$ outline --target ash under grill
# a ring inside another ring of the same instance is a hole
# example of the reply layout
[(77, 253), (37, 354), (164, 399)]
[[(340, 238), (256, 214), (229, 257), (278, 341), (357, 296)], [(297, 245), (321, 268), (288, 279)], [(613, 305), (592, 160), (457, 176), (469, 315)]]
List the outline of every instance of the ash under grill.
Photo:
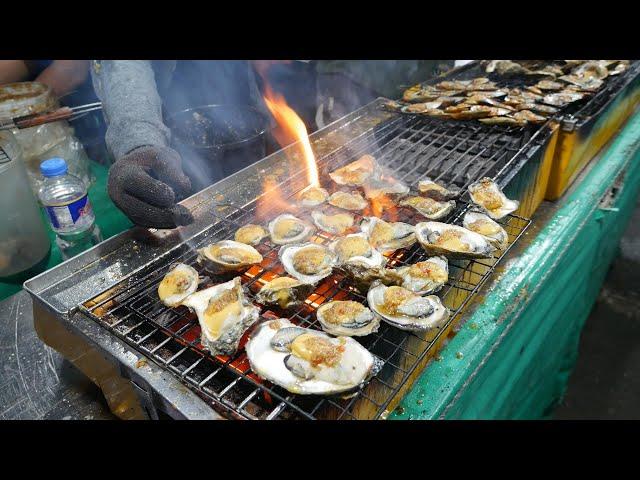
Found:
[[(204, 275), (202, 269), (195, 264), (195, 250), (213, 242), (232, 238), (238, 228), (249, 223), (266, 223), (283, 211), (272, 205), (265, 208), (260, 197), (244, 205), (230, 204), (221, 199), (212, 212), (212, 225), (165, 256), (151, 263), (126, 282), (107, 291), (81, 306), (82, 311), (146, 356), (173, 373), (185, 384), (218, 411), (231, 418), (262, 419), (322, 418), (343, 419), (373, 419), (383, 417), (397, 402), (460, 319), (468, 302), (494, 271), (497, 264), (528, 227), (530, 221), (512, 214), (499, 221), (509, 235), (509, 246), (491, 259), (468, 261), (450, 261), (450, 280), (438, 294), (451, 312), (450, 320), (440, 330), (429, 333), (405, 332), (382, 323), (378, 332), (356, 340), (385, 362), (383, 370), (351, 398), (294, 395), (257, 377), (251, 370), (242, 345), (236, 356), (212, 356), (200, 346), (200, 330), (197, 317), (185, 308), (171, 309), (161, 304), (155, 291), (171, 264), (178, 261), (192, 265)], [(464, 188), (481, 177), (490, 176), (498, 181), (512, 169), (534, 131), (530, 129), (444, 121), (436, 119), (395, 116), (318, 160), (320, 176), (324, 186), (329, 186), (328, 173), (366, 153), (372, 154), (397, 179), (413, 186), (420, 179), (430, 177), (449, 187)], [(284, 317), (304, 327), (319, 328), (314, 312), (323, 303), (331, 300), (350, 299), (364, 303), (365, 297), (353, 288), (347, 278), (335, 273), (321, 282), (304, 304), (295, 311), (286, 312), (262, 307), (261, 313), (264, 318)], [(285, 272), (277, 259), (278, 247), (266, 239), (256, 247), (264, 257), (263, 263), (242, 273), (242, 281), (252, 301), (262, 284)], [(429, 257), (418, 244), (411, 248), (397, 251), (389, 258), (389, 268), (415, 263)], [(399, 207), (378, 213), (382, 218), (415, 224), (426, 219), (410, 208)], [(302, 187), (294, 175), (278, 184), (277, 188), (285, 199), (294, 197)], [(460, 200), (458, 208), (444, 221), (459, 224), (468, 206), (464, 195)], [(335, 237), (318, 231), (309, 241), (326, 244)], [(219, 283), (227, 278), (216, 276), (209, 279), (209, 284)], [(370, 208), (361, 215), (356, 214), (356, 226), (363, 215), (372, 215)]]

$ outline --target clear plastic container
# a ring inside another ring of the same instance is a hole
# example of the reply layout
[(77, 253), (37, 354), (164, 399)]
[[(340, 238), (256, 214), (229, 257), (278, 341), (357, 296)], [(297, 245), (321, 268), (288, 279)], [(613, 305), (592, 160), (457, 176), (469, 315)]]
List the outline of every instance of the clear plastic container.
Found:
[[(34, 193), (39, 190), (42, 179), (39, 168), (42, 161), (48, 158), (61, 157), (66, 160), (70, 172), (83, 180), (88, 188), (93, 181), (89, 167), (89, 160), (82, 145), (75, 136), (73, 128), (65, 121), (59, 121), (25, 129), (17, 129), (11, 130), (22, 149), (22, 158), (25, 163), (31, 186)], [(19, 82), (0, 86), (0, 120), (7, 120), (15, 117), (48, 111), (60, 107), (49, 86), (38, 82)]]
[(63, 158), (52, 158), (42, 162), (40, 169), (43, 177), (43, 181), (38, 192), (39, 199), (44, 208), (53, 230), (56, 234), (56, 241), (64, 259), (70, 258), (102, 241), (99, 229), (95, 223), (95, 218), (84, 182), (79, 178), (69, 173), (67, 164)]
[(24, 164), (21, 160), (21, 150), (10, 131), (0, 131), (0, 204), (3, 209), (3, 213), (0, 217), (0, 277), (9, 277), (29, 269), (45, 258), (49, 251), (50, 243), (37, 202), (30, 187)]

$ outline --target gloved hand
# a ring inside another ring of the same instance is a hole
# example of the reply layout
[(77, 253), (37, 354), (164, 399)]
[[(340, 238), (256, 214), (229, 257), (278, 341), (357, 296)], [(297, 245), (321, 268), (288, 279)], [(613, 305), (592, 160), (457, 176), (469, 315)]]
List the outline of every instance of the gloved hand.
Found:
[(135, 224), (145, 227), (162, 228), (173, 228), (191, 223), (194, 219), (188, 209), (175, 203), (190, 192), (191, 186), (189, 178), (181, 171), (181, 159), (178, 153), (167, 147), (144, 146), (133, 150), (115, 162), (110, 169), (107, 186), (109, 195), (118, 208), (122, 210)]

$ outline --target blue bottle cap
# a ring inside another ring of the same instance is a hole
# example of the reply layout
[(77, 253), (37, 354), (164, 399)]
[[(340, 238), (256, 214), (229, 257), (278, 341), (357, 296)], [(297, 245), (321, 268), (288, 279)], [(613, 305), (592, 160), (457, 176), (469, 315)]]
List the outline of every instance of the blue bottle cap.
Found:
[(61, 158), (56, 157), (43, 161), (40, 166), (40, 170), (43, 176), (48, 177), (66, 174), (68, 170), (68, 168), (65, 160)]

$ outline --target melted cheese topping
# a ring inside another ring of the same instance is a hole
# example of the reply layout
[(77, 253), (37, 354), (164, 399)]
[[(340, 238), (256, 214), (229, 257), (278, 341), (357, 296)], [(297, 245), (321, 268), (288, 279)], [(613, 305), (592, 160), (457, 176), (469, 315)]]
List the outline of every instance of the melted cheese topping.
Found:
[(356, 256), (366, 256), (370, 253), (371, 249), (370, 243), (362, 237), (355, 236), (353, 237), (346, 237), (340, 240), (336, 243), (335, 250), (343, 262), (350, 258)]
[(208, 337), (215, 340), (220, 337), (225, 321), (229, 318), (239, 318), (242, 312), (242, 307), (239, 300), (238, 290), (234, 289), (229, 289), (211, 298), (207, 307), (204, 311), (202, 321)]
[(358, 193), (337, 192), (333, 194), (331, 199), (329, 203), (337, 207), (352, 210), (359, 210), (365, 208), (367, 204), (366, 200)]
[(334, 301), (323, 309), (323, 319), (331, 324), (338, 325), (351, 322), (360, 314), (364, 311), (366, 307), (359, 303), (354, 301)]
[(383, 298), (383, 305), (378, 306), (379, 309), (388, 314), (393, 315), (398, 314), (398, 307), (410, 299), (416, 296), (414, 293), (402, 287), (396, 286), (391, 286), (384, 291)]
[(271, 281), (266, 284), (263, 288), (268, 289), (266, 288), (275, 290), (276, 289), (289, 288), (300, 285), (299, 281), (290, 277), (277, 277)]
[(321, 203), (325, 201), (327, 197), (326, 191), (320, 188), (309, 188), (302, 192), (300, 196), (300, 200), (309, 200), (309, 201)]
[(293, 255), (292, 262), (295, 269), (299, 272), (306, 275), (312, 275), (318, 273), (324, 265), (326, 260), (326, 253), (323, 248), (314, 246), (309, 246), (299, 250)]
[(264, 228), (258, 225), (249, 224), (244, 226), (237, 230), (234, 237), (236, 241), (247, 244), (253, 245), (259, 242), (267, 234)]
[(439, 265), (433, 262), (427, 261), (423, 261), (410, 266), (408, 272), (411, 277), (429, 279), (439, 283), (445, 283), (448, 277), (447, 271)]
[(465, 242), (461, 240), (462, 233), (456, 230), (450, 229), (441, 233), (441, 234), (433, 244), (452, 251), (467, 252), (471, 250), (471, 246)]
[(325, 215), (320, 218), (320, 224), (330, 228), (338, 232), (343, 232), (349, 228), (353, 225), (353, 218), (350, 214), (343, 213), (332, 215)]
[(274, 227), (274, 231), (275, 235), (279, 238), (287, 238), (295, 236), (301, 233), (305, 229), (304, 225), (299, 220), (295, 219), (288, 218), (284, 218), (279, 220)]
[(173, 270), (164, 277), (158, 287), (158, 294), (160, 299), (164, 300), (170, 296), (173, 295), (185, 292), (191, 283), (192, 279), (188, 273), (184, 271), (179, 271)]
[(209, 247), (207, 254), (210, 258), (230, 264), (248, 264), (261, 262), (262, 258), (261, 255), (254, 251), (242, 248), (232, 247), (222, 247), (218, 245), (213, 245)]
[(433, 215), (442, 209), (442, 204), (433, 199), (425, 197), (415, 196), (416, 197), (411, 197), (403, 201), (401, 205), (407, 205), (412, 207), (421, 212), (423, 212), (429, 215)]
[(361, 157), (357, 160), (345, 166), (338, 169), (331, 174), (345, 183), (355, 185), (359, 185), (365, 182), (373, 172), (375, 165), (375, 158), (367, 154)]
[(386, 222), (382, 221), (375, 222), (375, 224), (370, 233), (369, 238), (370, 243), (375, 247), (382, 245), (391, 241), (395, 238), (395, 233), (394, 229), (392, 225)]
[(292, 354), (309, 362), (314, 367), (323, 364), (329, 367), (335, 367), (340, 361), (345, 348), (342, 344), (335, 345), (325, 337), (309, 333), (306, 333), (299, 336), (292, 342), (291, 347)]
[(500, 226), (495, 223), (490, 221), (486, 219), (478, 219), (468, 225), (469, 230), (471, 230), (482, 235), (489, 236), (494, 235), (500, 232)]

